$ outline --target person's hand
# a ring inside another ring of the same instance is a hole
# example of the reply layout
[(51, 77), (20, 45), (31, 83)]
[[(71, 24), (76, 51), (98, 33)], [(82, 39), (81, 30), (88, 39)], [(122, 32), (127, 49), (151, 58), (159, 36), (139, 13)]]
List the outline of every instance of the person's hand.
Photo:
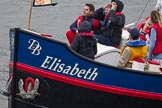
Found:
[(105, 9), (111, 8), (112, 6), (112, 4), (110, 3), (102, 7)]
[(112, 5), (111, 3), (109, 4), (108, 4), (104, 6), (103, 5), (103, 9), (106, 11), (109, 11), (111, 9)]
[(111, 9), (116, 10), (117, 9), (117, 5), (116, 2), (112, 2), (112, 6)]
[(78, 33), (78, 29), (76, 29), (76, 35)]

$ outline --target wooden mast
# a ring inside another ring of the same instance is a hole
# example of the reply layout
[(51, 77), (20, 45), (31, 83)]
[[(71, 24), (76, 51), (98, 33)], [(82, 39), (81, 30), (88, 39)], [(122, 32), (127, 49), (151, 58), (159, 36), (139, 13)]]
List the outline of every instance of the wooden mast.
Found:
[(28, 30), (30, 30), (31, 17), (32, 13), (32, 1), (34, 0), (30, 0), (30, 11), (28, 19)]

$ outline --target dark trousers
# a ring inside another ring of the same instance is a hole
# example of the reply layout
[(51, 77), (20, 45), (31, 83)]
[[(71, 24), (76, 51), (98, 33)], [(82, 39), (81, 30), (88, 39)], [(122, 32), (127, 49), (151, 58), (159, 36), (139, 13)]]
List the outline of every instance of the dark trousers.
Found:
[(102, 35), (95, 34), (96, 40), (97, 38), (98, 43), (109, 46), (116, 46), (113, 41), (106, 37)]

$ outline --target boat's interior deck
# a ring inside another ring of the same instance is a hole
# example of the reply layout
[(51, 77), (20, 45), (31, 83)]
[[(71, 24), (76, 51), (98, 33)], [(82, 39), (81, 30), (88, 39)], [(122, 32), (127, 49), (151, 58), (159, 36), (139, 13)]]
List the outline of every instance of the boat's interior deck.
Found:
[(119, 49), (109, 46), (106, 46), (98, 43), (97, 45), (98, 49), (98, 51), (96, 55), (95, 56), (95, 61), (101, 62), (102, 63), (109, 64), (115, 66), (117, 66), (118, 61), (120, 58)]
[[(97, 43), (98, 51), (96, 55), (95, 56), (95, 61), (97, 61), (101, 63), (107, 64), (113, 66), (117, 66), (118, 62), (120, 58), (120, 54), (119, 52), (121, 47), (124, 45), (126, 39), (127, 40), (129, 36), (129, 33), (125, 30), (123, 30), (122, 39), (121, 43), (119, 47), (119, 48), (112, 47), (110, 46), (106, 46), (99, 43)], [(162, 67), (160, 65), (148, 64), (144, 63), (132, 62), (133, 64), (132, 63), (132, 68), (126, 68), (128, 69), (132, 69), (141, 71), (146, 72), (150, 72), (155, 73), (162, 74), (161, 69), (162, 71)]]

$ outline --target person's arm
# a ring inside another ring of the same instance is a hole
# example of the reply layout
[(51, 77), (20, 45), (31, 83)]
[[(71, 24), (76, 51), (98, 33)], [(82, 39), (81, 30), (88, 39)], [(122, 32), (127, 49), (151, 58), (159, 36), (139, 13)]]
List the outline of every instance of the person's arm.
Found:
[(78, 33), (77, 20), (73, 22), (70, 26), (70, 30), (75, 33)]
[(129, 48), (130, 47), (126, 47), (123, 52), (119, 61), (118, 62), (118, 67), (126, 67), (124, 66), (128, 63), (131, 56), (131, 52)]
[(150, 37), (150, 41), (148, 53), (147, 59), (150, 60), (152, 59), (152, 52), (154, 48), (156, 40), (156, 31), (153, 27), (151, 30)]
[(111, 6), (112, 6), (110, 2), (109, 4), (107, 4), (102, 7), (98, 9), (94, 12), (93, 17), (98, 20), (103, 21), (105, 19), (105, 15), (109, 13)]
[(78, 52), (78, 48), (79, 44), (78, 35), (76, 35), (73, 40), (71, 46), (71, 48), (77, 52)]
[(122, 14), (116, 15), (116, 11), (115, 10), (111, 10), (110, 13), (110, 15), (109, 15), (111, 18), (111, 23), (117, 26), (124, 26), (125, 22), (125, 18), (124, 14)]
[(97, 40), (95, 39), (94, 51), (95, 54), (97, 54)]
[(103, 21), (105, 17), (105, 12), (103, 7), (102, 7), (98, 9), (94, 12), (93, 17), (94, 18), (98, 20), (99, 20)]

